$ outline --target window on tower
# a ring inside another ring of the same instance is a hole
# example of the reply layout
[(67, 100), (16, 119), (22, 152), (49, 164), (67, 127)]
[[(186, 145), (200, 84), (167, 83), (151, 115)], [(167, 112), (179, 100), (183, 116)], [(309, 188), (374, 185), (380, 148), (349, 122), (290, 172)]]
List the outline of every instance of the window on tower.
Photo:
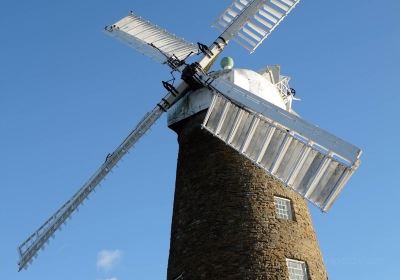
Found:
[(289, 280), (308, 280), (308, 276), (306, 263), (303, 261), (296, 260), (290, 259), (286, 259), (288, 270), (289, 276)]
[(289, 220), (293, 220), (293, 216), (292, 209), (291, 200), (284, 198), (276, 196), (274, 197), (274, 201), (276, 212), (276, 214), (279, 219)]

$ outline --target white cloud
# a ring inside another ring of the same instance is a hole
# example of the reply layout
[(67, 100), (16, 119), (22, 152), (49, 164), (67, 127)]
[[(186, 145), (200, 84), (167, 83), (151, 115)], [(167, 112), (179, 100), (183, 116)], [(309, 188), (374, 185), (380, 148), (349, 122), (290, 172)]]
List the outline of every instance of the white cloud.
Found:
[[(102, 250), (98, 253), (97, 258), (97, 260), (96, 265), (98, 269), (107, 270), (109, 270), (113, 268), (117, 262), (121, 259), (123, 253), (119, 250)], [(117, 280), (116, 276), (105, 280)]]
[(99, 280), (119, 280), (115, 277), (110, 277), (112, 278), (98, 279)]

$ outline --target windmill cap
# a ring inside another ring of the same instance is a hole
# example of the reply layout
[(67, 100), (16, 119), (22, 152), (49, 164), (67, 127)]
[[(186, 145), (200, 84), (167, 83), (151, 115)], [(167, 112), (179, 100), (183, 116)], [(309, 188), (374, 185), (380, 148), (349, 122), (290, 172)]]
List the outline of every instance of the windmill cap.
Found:
[[(263, 75), (252, 70), (234, 68), (236, 69), (216, 71), (211, 74), (213, 78), (225, 80), (244, 90), (249, 91), (254, 95), (285, 110), (286, 106), (284, 101), (278, 88), (271, 80), (269, 75)], [(175, 124), (200, 112), (209, 108), (213, 98), (213, 94), (208, 87), (203, 87), (186, 95), (176, 102), (168, 111), (168, 126), (171, 127)]]
[(234, 65), (234, 61), (232, 57), (225, 57), (221, 60), (220, 64), (222, 69), (227, 70), (232, 69)]

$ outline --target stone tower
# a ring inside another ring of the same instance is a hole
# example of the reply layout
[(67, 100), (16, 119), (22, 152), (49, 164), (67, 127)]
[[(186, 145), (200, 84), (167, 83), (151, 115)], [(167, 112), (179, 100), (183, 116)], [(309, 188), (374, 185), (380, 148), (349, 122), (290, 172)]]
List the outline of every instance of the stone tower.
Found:
[[(306, 201), (295, 192), (285, 187), (247, 159), (201, 128), (207, 102), (193, 95), (190, 100), (184, 100), (176, 105), (181, 109), (175, 110), (175, 117), (170, 114), (169, 121), (170, 126), (178, 135), (179, 149), (169, 258), (167, 280), (225, 279), (272, 279), (280, 280), (289, 279), (327, 280), (327, 276), (310, 216)], [(182, 117), (176, 117), (177, 111)]]

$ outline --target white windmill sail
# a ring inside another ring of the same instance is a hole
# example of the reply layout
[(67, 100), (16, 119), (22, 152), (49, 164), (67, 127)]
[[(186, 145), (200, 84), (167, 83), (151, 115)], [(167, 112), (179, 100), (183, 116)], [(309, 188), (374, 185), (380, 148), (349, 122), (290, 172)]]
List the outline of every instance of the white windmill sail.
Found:
[[(360, 151), (350, 144), (305, 122), (284, 110), (274, 112), (274, 107), (260, 101), (249, 93), (222, 81), (215, 80), (202, 73), (204, 69), (208, 69), (231, 39), (235, 37), (250, 51), (254, 51), (296, 5), (300, 0), (236, 0), (215, 25), (224, 31), (208, 48), (202, 44), (204, 56), (196, 63), (189, 65), (180, 64), (185, 58), (198, 53), (198, 47), (185, 41), (139, 17), (132, 14), (105, 28), (107, 33), (125, 42), (138, 51), (162, 63), (167, 63), (174, 69), (182, 70), (181, 66), (186, 67), (180, 84), (176, 87), (165, 82), (168, 93), (154, 109), (142, 119), (136, 127), (113, 153), (109, 155), (94, 175), (83, 185), (80, 190), (23, 243), (18, 248), (20, 256), (19, 269), (25, 268), (60, 227), (82, 203), (117, 163), (144, 134), (158, 118), (186, 93), (202, 84), (232, 99), (233, 103), (218, 95), (215, 97), (204, 124), (205, 128), (253, 160), (257, 164), (263, 164), (261, 155), (270, 153), (269, 143), (273, 141), (279, 149), (271, 150), (274, 154), (274, 164), (266, 169), (301, 193), (300, 185), (306, 186), (304, 196), (321, 206), (323, 210), (327, 210), (353, 171), (357, 168)], [(263, 140), (262, 145), (254, 143), (258, 127), (268, 132), (268, 138)], [(293, 143), (301, 147), (301, 156), (294, 163), (288, 151), (295, 148)], [(256, 160), (248, 155), (251, 147), (261, 148)], [(284, 179), (288, 170), (282, 170), (285, 160), (288, 166), (292, 166), (289, 179)], [(231, 144), (239, 131), (242, 136), (240, 145)], [(242, 123), (242, 119), (246, 114), (251, 122)], [(307, 184), (297, 184), (301, 175), (302, 182), (308, 178)], [(237, 113), (234, 119), (231, 111), (226, 108), (232, 108)], [(321, 182), (332, 187), (320, 188)], [(222, 137), (221, 131), (227, 133)], [(225, 120), (229, 118), (229, 125)], [(312, 160), (309, 154), (314, 155)], [(319, 165), (315, 164), (317, 158)]]
[(222, 78), (212, 79), (200, 76), (204, 84), (217, 93), (214, 97), (203, 124), (204, 128), (262, 168), (267, 172), (315, 204), (323, 211), (328, 211), (334, 201), (352, 174), (358, 167), (361, 150), (353, 145), (333, 135), (289, 112), (280, 108), (269, 102), (245, 90)]
[(131, 13), (131, 14), (123, 18), (111, 26), (106, 27), (107, 33), (123, 41), (136, 50), (145, 55), (161, 63), (166, 63), (171, 58), (175, 58), (181, 60), (183, 60), (192, 55), (198, 53), (198, 49), (197, 46), (182, 39), (164, 30), (144, 19)]
[[(252, 52), (262, 43), (279, 24), (292, 10), (299, 2), (301, 0), (234, 0), (231, 4), (214, 23), (213, 26), (222, 31), (229, 29), (229, 31), (237, 42), (245, 48)], [(243, 14), (245, 15), (243, 22), (237, 20), (238, 17)]]
[[(18, 251), (20, 259), (18, 264), (20, 270), (27, 267), (37, 255), (39, 250), (44, 248), (45, 245), (49, 240), (61, 227), (67, 220), (89, 196), (107, 175), (128, 152), (133, 146), (149, 129), (179, 96), (178, 91), (176, 94), (168, 93), (155, 108), (144, 116), (143, 118), (119, 146), (115, 150), (115, 151), (107, 156), (105, 161), (88, 181), (57, 211), (40, 227), (18, 247)], [(182, 93), (187, 86), (183, 85), (177, 89)]]
[[(171, 84), (167, 89), (169, 92), (153, 110), (142, 119), (136, 127), (116, 150), (108, 156), (106, 160), (89, 180), (83, 185), (73, 197), (69, 200), (38, 229), (30, 236), (18, 247), (19, 257), (19, 270), (26, 269), (28, 265), (49, 240), (62, 225), (94, 190), (103, 179), (117, 163), (144, 134), (150, 127), (160, 116), (164, 112), (170, 108), (179, 98), (189, 90), (189, 85), (182, 81), (175, 89)], [(166, 31), (161, 29), (140, 17), (132, 14), (123, 18), (111, 26), (106, 27), (107, 33), (125, 42), (138, 51), (162, 63), (167, 63), (175, 69), (182, 65), (176, 66), (174, 60), (183, 60), (194, 53), (198, 54), (198, 48), (194, 45), (185, 41)], [(198, 65), (204, 68), (211, 65), (227, 44), (233, 34), (230, 29), (225, 32), (226, 38), (218, 37), (214, 43), (212, 48), (199, 60)], [(247, 17), (247, 13), (237, 17), (232, 23), (232, 27), (236, 28), (246, 21)], [(245, 10), (250, 14), (258, 11), (252, 6)], [(194, 75), (198, 68), (190, 75)]]

